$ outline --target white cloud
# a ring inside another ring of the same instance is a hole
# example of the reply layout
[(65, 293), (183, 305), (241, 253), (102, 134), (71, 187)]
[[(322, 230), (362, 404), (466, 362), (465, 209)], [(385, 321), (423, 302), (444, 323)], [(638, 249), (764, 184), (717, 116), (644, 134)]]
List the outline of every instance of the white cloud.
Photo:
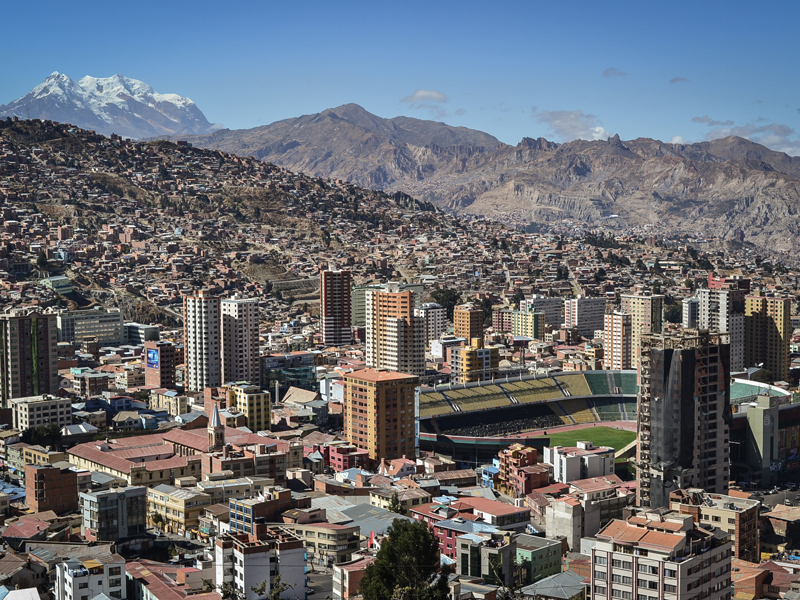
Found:
[(462, 116), (466, 114), (466, 110), (464, 108), (460, 108), (455, 111), (455, 115)]
[(671, 138), (669, 143), (678, 144), (682, 145), (686, 144), (686, 140), (680, 135), (676, 135)]
[(710, 130), (705, 139), (712, 140), (732, 136), (738, 136), (763, 145), (771, 149), (795, 156), (800, 155), (800, 137), (796, 131), (788, 125), (777, 123), (770, 123), (766, 125), (760, 125), (749, 123), (741, 126), (727, 127), (721, 127)]
[(622, 77), (627, 76), (627, 72), (622, 71), (614, 67), (610, 67), (605, 69), (603, 73), (603, 77)]
[(418, 89), (412, 94), (400, 100), (400, 102), (407, 103), (446, 103), (449, 99), (444, 93), (433, 90)]
[(719, 126), (723, 127), (732, 126), (734, 123), (730, 120), (723, 121), (715, 120), (708, 116), (709, 115), (705, 115), (701, 117), (696, 117), (692, 118), (692, 122), (706, 124), (710, 126)]
[(689, 83), (688, 79), (684, 77), (673, 77), (669, 82), (670, 84), (685, 83)]
[(568, 141), (576, 139), (593, 140), (607, 139), (610, 135), (596, 116), (591, 114), (584, 114), (582, 110), (565, 111), (567, 110), (557, 111), (539, 110), (534, 106), (533, 115), (538, 122), (546, 124), (551, 131), (559, 138), (564, 141)]

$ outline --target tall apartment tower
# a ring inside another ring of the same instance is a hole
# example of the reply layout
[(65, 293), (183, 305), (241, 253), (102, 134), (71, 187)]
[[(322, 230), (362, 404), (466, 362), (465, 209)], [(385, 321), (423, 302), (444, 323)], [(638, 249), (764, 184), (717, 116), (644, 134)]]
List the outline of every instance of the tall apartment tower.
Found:
[(545, 313), (545, 323), (550, 326), (559, 327), (564, 323), (563, 313), (564, 305), (564, 299), (557, 297), (551, 297), (535, 294), (533, 296), (520, 302), (519, 310), (523, 312), (532, 312), (536, 311)]
[(638, 484), (637, 499), (639, 506), (655, 508), (669, 506), (669, 493), (677, 489), (700, 488), (710, 493), (727, 494), (730, 473), (729, 464), (729, 425), (731, 418), (730, 395), (730, 348), (727, 334), (698, 330), (684, 330), (680, 332), (642, 335), (640, 362), (638, 369), (639, 389), (637, 400), (637, 455), (636, 460)]
[(385, 291), (371, 290), (366, 293), (366, 365), (371, 368), (382, 369), (420, 376), (425, 374), (425, 321), (422, 317), (414, 316), (415, 294), (410, 291), (399, 291), (398, 284), (388, 283)]
[(357, 447), (368, 450), (371, 462), (379, 462), (382, 458), (389, 459), (405, 457), (413, 460), (416, 455), (416, 430), (418, 415), (417, 391), (420, 379), (411, 375), (368, 369), (353, 372), (345, 375), (344, 408), (344, 434), (346, 439)]
[(761, 365), (772, 373), (776, 380), (788, 381), (789, 373), (789, 344), (792, 332), (790, 317), (791, 309), (791, 298), (768, 296), (759, 291), (745, 297), (745, 342), (744, 363), (748, 367)]
[(632, 364), (631, 353), (631, 315), (618, 311), (604, 314), (604, 338), (603, 342), (604, 356), (604, 368), (617, 370), (630, 369)]
[(745, 290), (724, 286), (716, 289), (701, 289), (697, 291), (698, 305), (698, 313), (697, 328), (730, 333), (730, 368), (732, 372), (741, 372), (745, 367), (744, 361), (745, 321)]
[(681, 324), (684, 329), (695, 329), (698, 327), (699, 315), (699, 309), (700, 303), (699, 298), (695, 296), (696, 297), (685, 298), (682, 302), (682, 320)]
[(451, 350), (451, 378), (454, 383), (461, 384), (492, 380), (498, 375), (500, 358), (499, 349), (495, 347), (484, 348), (483, 338), (474, 338), (468, 346), (456, 347)]
[(320, 280), (320, 309), (323, 344), (327, 346), (334, 346), (349, 345), (352, 341), (351, 316), (351, 293), (352, 279), (351, 272), (346, 270), (337, 271), (333, 270), (321, 271)]
[(446, 315), (446, 309), (437, 303), (424, 303), (420, 308), (415, 311), (415, 314), (425, 319), (425, 332), (426, 346), (429, 347), (431, 342), (440, 338), (445, 329)]
[(664, 314), (664, 296), (647, 293), (621, 294), (621, 311), (631, 315), (631, 352), (632, 362), (634, 366), (638, 364), (638, 359), (641, 337), (646, 334), (653, 333), (659, 333), (663, 332)]
[(454, 336), (461, 337), (470, 340), (484, 337), (484, 319), (483, 310), (474, 304), (469, 303), (455, 307), (453, 319), (454, 325)]
[(381, 284), (353, 287), (351, 290), (351, 325), (354, 327), (366, 327), (366, 319), (367, 293), (375, 291), (386, 291), (388, 285), (399, 291), (410, 291), (414, 293), (415, 309), (421, 308), (424, 291), (424, 284), (412, 284), (404, 282), (391, 282)]
[(238, 382), (246, 382), (258, 384), (260, 380), (259, 335), (259, 308), (257, 299), (234, 296), (229, 299), (222, 300), (220, 304), (221, 318), (221, 340), (222, 360), (221, 383)]
[(220, 299), (205, 290), (200, 290), (192, 295), (184, 297), (184, 329), (186, 372), (186, 391), (202, 391), (208, 387), (219, 387), (221, 383), (220, 342)]
[(604, 316), (606, 309), (606, 302), (605, 298), (586, 297), (580, 296), (575, 299), (568, 299), (564, 301), (564, 321), (568, 329), (577, 328), (578, 334), (585, 338), (592, 338), (597, 330), (603, 329), (604, 321)]
[(59, 388), (57, 346), (58, 340), (57, 319), (55, 314), (45, 314), (33, 309), (14, 309), (0, 315), (0, 399), (4, 408), (10, 406), (9, 401), (14, 398), (37, 396), (44, 394), (56, 395)]

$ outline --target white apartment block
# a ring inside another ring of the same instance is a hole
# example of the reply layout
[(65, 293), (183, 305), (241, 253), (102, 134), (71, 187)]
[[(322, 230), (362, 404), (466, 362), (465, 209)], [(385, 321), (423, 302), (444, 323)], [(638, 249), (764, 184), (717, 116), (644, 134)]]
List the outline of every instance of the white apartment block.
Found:
[(606, 308), (606, 302), (605, 298), (599, 298), (578, 296), (576, 299), (568, 299), (564, 301), (564, 321), (567, 328), (576, 328), (581, 336), (587, 338), (591, 337), (596, 329), (603, 329), (603, 321)]
[(685, 329), (697, 329), (698, 326), (700, 300), (696, 297), (692, 297), (690, 298), (685, 298), (682, 302), (682, 327)]
[(559, 327), (564, 323), (563, 313), (564, 305), (564, 299), (557, 297), (550, 297), (534, 294), (530, 299), (521, 300), (519, 310), (523, 312), (545, 312), (545, 323), (550, 326)]
[(604, 368), (617, 370), (630, 369), (632, 364), (631, 315), (623, 312), (616, 312), (604, 314), (603, 342), (604, 354)]
[(663, 509), (638, 513), (626, 520), (613, 520), (596, 535), (596, 546), (592, 550), (591, 581), (591, 596), (593, 600), (731, 600), (731, 566), (732, 546), (729, 539), (717, 537), (709, 529), (694, 524), (691, 516)]
[(12, 410), (14, 428), (20, 431), (44, 425), (57, 424), (59, 428), (72, 424), (72, 410), (71, 399), (47, 395), (10, 399)]
[(220, 298), (210, 295), (206, 290), (201, 290), (193, 295), (184, 297), (185, 349), (187, 391), (202, 391), (207, 387), (218, 387), (221, 383), (220, 344)]
[(386, 286), (386, 291), (367, 291), (366, 296), (366, 364), (367, 368), (382, 369), (420, 376), (425, 375), (425, 320), (421, 317), (413, 316), (415, 293), (408, 291), (400, 291), (398, 285), (390, 282)]
[(122, 600), (126, 599), (126, 560), (117, 554), (103, 555), (84, 560), (70, 559), (56, 565), (55, 600), (90, 600), (103, 593), (110, 598)]
[(596, 477), (604, 477), (614, 473), (615, 457), (615, 449), (608, 447), (595, 447), (592, 442), (578, 441), (576, 447), (566, 447), (556, 446), (544, 448), (544, 454), (543, 463), (552, 467), (554, 481), (564, 483)]
[(710, 289), (699, 289), (696, 295), (699, 302), (697, 325), (698, 329), (707, 329), (719, 332), (725, 332), (730, 334), (730, 369), (732, 373), (744, 370), (745, 318), (745, 290), (733, 289), (714, 290)]
[(80, 342), (84, 340), (97, 338), (101, 346), (106, 345), (119, 345), (125, 342), (125, 333), (122, 313), (119, 308), (98, 308), (86, 310), (62, 311), (57, 314), (58, 342)]
[(425, 332), (426, 346), (430, 347), (431, 342), (438, 340), (445, 330), (446, 324), (446, 309), (437, 303), (425, 303), (419, 309), (415, 309), (415, 316), (422, 317), (425, 321)]
[(222, 300), (220, 304), (221, 316), (222, 383), (236, 382), (247, 382), (256, 384), (260, 383), (259, 332), (259, 308), (257, 299), (234, 296), (229, 299)]

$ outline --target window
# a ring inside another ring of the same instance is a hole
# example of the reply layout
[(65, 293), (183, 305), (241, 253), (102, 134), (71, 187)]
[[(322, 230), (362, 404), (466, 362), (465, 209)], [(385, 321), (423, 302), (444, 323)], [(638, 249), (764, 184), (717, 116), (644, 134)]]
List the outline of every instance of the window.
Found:
[(80, 588), (78, 589), (84, 589), (88, 588), (88, 582), (81, 582), (78, 587)]
[[(606, 565), (607, 561), (606, 557), (602, 556), (595, 556), (595, 564), (600, 565)], [(466, 548), (466, 545), (462, 546), (462, 547)]]

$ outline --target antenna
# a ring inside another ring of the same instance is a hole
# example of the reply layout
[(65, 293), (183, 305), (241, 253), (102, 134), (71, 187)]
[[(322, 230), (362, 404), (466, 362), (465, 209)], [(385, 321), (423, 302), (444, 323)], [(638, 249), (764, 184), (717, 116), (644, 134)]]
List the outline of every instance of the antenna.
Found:
[(30, 120), (30, 113), (29, 106), (27, 103), (26, 105), (27, 119)]

